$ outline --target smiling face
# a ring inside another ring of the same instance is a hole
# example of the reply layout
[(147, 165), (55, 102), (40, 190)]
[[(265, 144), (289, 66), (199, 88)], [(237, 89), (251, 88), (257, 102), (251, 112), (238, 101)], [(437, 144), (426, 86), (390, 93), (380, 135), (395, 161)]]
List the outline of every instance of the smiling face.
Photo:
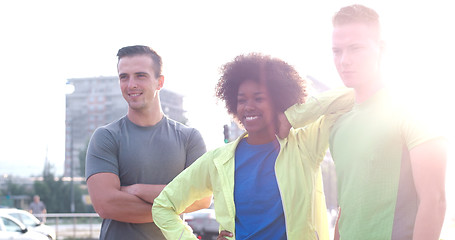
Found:
[(163, 76), (156, 77), (153, 68), (153, 61), (150, 56), (142, 55), (135, 55), (133, 56), (126, 56), (121, 58), (118, 63), (118, 71), (121, 91), (124, 98), (127, 102), (129, 106), (129, 112), (143, 112), (152, 108), (157, 104), (159, 104), (159, 100), (158, 91), (163, 87)]
[(253, 144), (262, 144), (267, 143), (275, 139), (275, 112), (268, 92), (265, 85), (259, 83), (251, 80), (247, 80), (240, 84), (237, 97), (237, 109), (236, 116), (245, 128), (248, 133), (248, 143)]
[(346, 86), (354, 88), (357, 91), (374, 88), (380, 84), (380, 66), (382, 51), (382, 43), (379, 39), (377, 32), (372, 28), (366, 24), (362, 23), (349, 23), (340, 25), (334, 27), (333, 34), (332, 45), (334, 62), (337, 70), (341, 78)]

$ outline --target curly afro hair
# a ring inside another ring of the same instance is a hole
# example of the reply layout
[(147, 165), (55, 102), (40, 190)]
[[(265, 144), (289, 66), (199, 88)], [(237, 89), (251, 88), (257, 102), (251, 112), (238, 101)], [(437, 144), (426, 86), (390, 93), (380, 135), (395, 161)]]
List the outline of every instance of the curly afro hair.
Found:
[(248, 80), (264, 83), (269, 92), (275, 112), (283, 112), (291, 106), (297, 103), (303, 103), (307, 95), (306, 90), (306, 82), (297, 72), (292, 66), (280, 59), (258, 53), (249, 53), (251, 54), (237, 56), (233, 61), (229, 62), (222, 66), (220, 71), (222, 75), (219, 80), (216, 86), (216, 97), (225, 102), (228, 113), (236, 117), (237, 111), (237, 98), (239, 86), (245, 81)]

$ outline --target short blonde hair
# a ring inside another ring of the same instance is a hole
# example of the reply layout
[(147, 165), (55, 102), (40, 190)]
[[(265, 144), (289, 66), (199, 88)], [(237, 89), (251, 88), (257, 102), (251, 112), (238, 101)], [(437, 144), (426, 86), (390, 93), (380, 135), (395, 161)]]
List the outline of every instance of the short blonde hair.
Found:
[(381, 28), (378, 13), (374, 10), (365, 6), (358, 4), (347, 6), (342, 8), (337, 12), (333, 15), (332, 22), (334, 27), (341, 26), (347, 24), (356, 23), (360, 23), (365, 24), (370, 27), (376, 32), (379, 39), (381, 38)]

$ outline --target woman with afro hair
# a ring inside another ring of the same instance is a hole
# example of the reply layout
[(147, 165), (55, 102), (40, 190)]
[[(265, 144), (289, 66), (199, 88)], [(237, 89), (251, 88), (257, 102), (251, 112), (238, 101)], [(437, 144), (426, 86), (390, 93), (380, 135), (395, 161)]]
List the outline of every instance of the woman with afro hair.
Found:
[[(216, 87), (216, 96), (225, 102), (227, 110), (247, 131), (236, 140), (224, 146), (208, 152), (180, 174), (168, 185), (154, 201), (152, 211), (155, 224), (160, 227), (167, 239), (196, 239), (191, 230), (182, 220), (179, 215), (196, 200), (213, 195), (216, 218), (224, 235), (225, 239), (328, 239), (328, 226), (326, 215), (325, 199), (323, 193), (320, 166), (328, 146), (328, 135), (331, 124), (342, 111), (323, 110), (332, 113), (322, 116), (319, 120), (310, 119), (304, 128), (292, 129), (284, 140), (277, 137), (279, 120), (284, 117), (283, 111), (297, 103), (303, 104), (307, 95), (305, 81), (292, 66), (279, 59), (256, 53), (241, 55), (221, 68), (222, 75)], [(331, 106), (335, 109), (340, 107)]]

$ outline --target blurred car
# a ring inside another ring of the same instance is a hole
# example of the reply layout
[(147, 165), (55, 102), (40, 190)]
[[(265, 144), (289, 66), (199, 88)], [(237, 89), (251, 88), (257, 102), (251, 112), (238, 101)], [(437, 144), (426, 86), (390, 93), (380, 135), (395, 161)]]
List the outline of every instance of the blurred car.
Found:
[(34, 215), (24, 210), (13, 208), (4, 208), (0, 209), (0, 214), (6, 214), (18, 220), (27, 227), (28, 230), (40, 233), (45, 235), (51, 240), (55, 240), (56, 238), (56, 233), (54, 228), (46, 225), (45, 224), (40, 222)]
[(193, 233), (200, 239), (204, 240), (209, 239), (215, 239), (219, 234), (219, 223), (216, 221), (214, 209), (209, 208), (207, 209), (203, 209), (193, 212), (184, 214), (184, 218), (188, 225), (193, 229)]
[(0, 213), (0, 240), (50, 240), (46, 235), (36, 232), (27, 230), (27, 227), (18, 220), (6, 214)]

